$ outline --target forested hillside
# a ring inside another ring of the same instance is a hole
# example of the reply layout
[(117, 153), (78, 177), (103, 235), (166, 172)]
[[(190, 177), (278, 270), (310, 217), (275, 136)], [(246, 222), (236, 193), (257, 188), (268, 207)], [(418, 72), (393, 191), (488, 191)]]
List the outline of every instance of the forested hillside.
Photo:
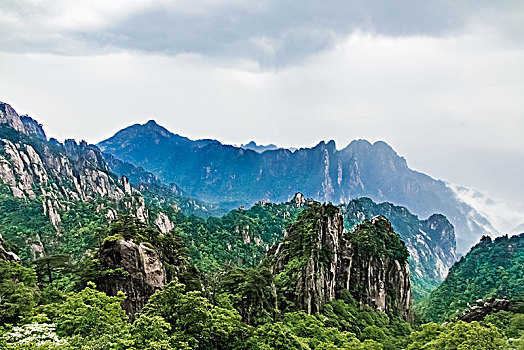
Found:
[[(522, 294), (522, 236), (483, 240), (452, 269), (444, 284), (419, 304), (420, 315), (413, 310), (413, 297), (418, 301), (439, 284), (456, 258), (454, 228), (444, 215), (435, 214), (423, 221), (404, 207), (360, 197), (342, 205), (317, 202), (298, 193), (287, 203), (260, 201), (250, 208), (241, 207), (226, 213), (222, 207), (189, 197), (177, 184), (166, 185), (145, 169), (101, 153), (98, 148), (85, 142), (48, 140), (41, 126), (29, 117), (20, 117), (5, 103), (0, 109), (0, 349), (166, 349), (521, 349), (524, 324), (519, 299)], [(508, 298), (490, 300), (445, 324), (419, 324), (420, 319), (441, 322), (455, 315), (450, 307), (464, 309), (478, 297)], [(203, 140), (198, 145), (205, 147), (215, 142)], [(195, 145), (189, 140), (179, 139), (180, 143)]]
[(506, 299), (510, 301), (519, 300), (524, 300), (524, 234), (510, 237), (506, 236), (499, 237), (493, 240), (486, 236), (452, 267), (447, 277), (441, 285), (431, 293), (429, 297), (420, 304), (419, 311), (423, 320), (441, 322), (460, 315), (467, 307), (475, 305), (476, 300), (481, 299), (486, 300), (490, 298)]
[[(370, 259), (397, 259), (399, 263), (407, 258), (407, 249), (384, 219), (367, 221), (337, 239), (333, 229), (344, 232), (338, 208), (333, 206), (322, 207), (318, 204), (301, 212), (283, 244), (272, 249), (268, 256), (268, 263), (252, 268), (227, 268), (210, 280), (205, 278), (194, 268), (182, 238), (175, 232), (166, 235), (130, 216), (120, 216), (101, 232), (102, 243), (88, 259), (73, 269), (50, 260), (53, 279), (42, 278), (33, 270), (12, 259), (0, 261), (0, 347), (7, 349), (275, 349), (495, 349), (521, 349), (523, 345), (524, 325), (522, 314), (508, 311), (491, 315), (484, 320), (469, 323), (461, 321), (440, 325), (432, 323), (419, 326), (405, 322), (396, 314), (410, 309), (380, 308), (382, 303), (371, 298), (376, 288), (365, 280), (369, 277), (384, 276), (387, 268), (376, 265), (368, 272), (352, 275), (351, 289), (340, 289), (329, 298), (329, 292), (316, 313), (298, 300), (310, 300), (306, 294), (315, 290), (301, 287), (309, 275), (302, 267), (309, 266), (309, 257), (316, 256), (312, 261), (327, 268), (333, 263), (339, 264), (341, 272), (348, 267), (346, 253), (329, 243), (329, 239), (356, 253), (352, 269), (362, 269), (361, 263)], [(319, 273), (313, 285), (329, 286), (330, 274)], [(386, 304), (396, 300), (389, 288), (399, 288), (397, 283), (389, 284), (386, 279)], [(400, 278), (401, 272), (388, 271), (387, 278)], [(345, 279), (335, 277), (336, 285)], [(143, 305), (137, 297), (146, 297)], [(380, 280), (376, 286), (384, 286)]]

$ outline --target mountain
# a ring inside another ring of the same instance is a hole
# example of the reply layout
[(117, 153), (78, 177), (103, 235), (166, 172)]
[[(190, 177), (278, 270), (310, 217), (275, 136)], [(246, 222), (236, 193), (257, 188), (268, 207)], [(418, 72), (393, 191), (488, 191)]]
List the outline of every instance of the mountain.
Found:
[(241, 144), (240, 147), (241, 148), (248, 150), (248, 149), (251, 150), (255, 151), (259, 153), (263, 153), (264, 151), (271, 150), (275, 150), (279, 148), (275, 145), (274, 144), (264, 145), (259, 145), (255, 143), (257, 142), (251, 141), (249, 143), (245, 144)]
[(418, 307), (422, 319), (428, 321), (442, 322), (456, 316), (480, 299), (501, 298), (512, 300), (524, 298), (524, 233), (513, 237), (503, 236), (499, 237), (494, 240), (486, 236), (452, 267), (447, 277), (441, 285), (428, 296)]
[[(311, 199), (306, 199), (301, 193), (297, 193), (291, 201), (279, 204), (260, 202), (249, 209), (237, 209), (220, 218), (208, 218), (188, 217), (173, 211), (166, 205), (155, 206), (149, 204), (146, 196), (146, 205), (152, 215), (158, 210), (165, 214), (173, 226), (182, 228), (193, 260), (200, 270), (206, 272), (214, 270), (221, 266), (232, 265), (247, 267), (255, 267), (262, 259), (266, 252), (272, 245), (283, 241), (297, 217), (304, 209), (321, 204)], [(349, 232), (365, 220), (380, 215), (390, 218), (392, 226), (405, 243), (410, 254), (409, 262), (414, 296), (418, 300), (425, 296), (441, 282), (456, 259), (454, 231), (452, 226), (443, 215), (434, 215), (426, 220), (420, 220), (405, 208), (386, 203), (377, 204), (367, 197), (350, 201), (347, 205), (339, 206), (343, 217), (344, 229)]]
[(155, 176), (130, 164), (114, 161), (110, 166), (117, 168), (116, 164), (126, 169), (126, 173), (136, 174), (142, 180), (146, 178), (151, 180), (141, 185), (142, 192), (130, 184), (126, 176), (120, 177), (113, 173), (98, 147), (69, 139), (62, 144), (53, 139), (47, 140), (41, 125), (27, 115), (20, 117), (10, 105), (0, 102), (0, 213), (0, 229), (5, 240), (15, 247), (22, 260), (29, 261), (41, 258), (49, 254), (65, 253), (78, 258), (94, 247), (97, 240), (97, 231), (120, 213), (132, 214), (144, 222), (152, 222), (165, 227), (165, 214), (156, 211), (154, 218), (150, 215), (143, 192), (149, 201), (164, 202), (177, 211), (182, 211), (189, 214), (214, 212), (217, 207), (180, 195), (176, 186), (166, 187), (155, 180)]
[(353, 141), (342, 150), (337, 150), (334, 141), (320, 142), (316, 147), (299, 149), (294, 152), (285, 149), (269, 150), (262, 153), (222, 144), (218, 141), (202, 140), (192, 141), (187, 138), (174, 134), (150, 120), (144, 125), (135, 124), (118, 132), (112, 137), (97, 144), (103, 151), (151, 172), (164, 182), (177, 184), (190, 196), (212, 203), (225, 203), (231, 207), (251, 205), (260, 200), (282, 202), (288, 201), (291, 193), (301, 192), (316, 200), (337, 203), (346, 203), (355, 198), (368, 197), (377, 202), (387, 201), (404, 206), (421, 217), (427, 217), (434, 213), (442, 213), (451, 221), (456, 231), (458, 252), (464, 252), (483, 235), (497, 233), (488, 220), (459, 198), (444, 182), (410, 169), (405, 159), (401, 157), (386, 143), (379, 141), (372, 144), (364, 140)]
[(328, 302), (339, 299), (344, 291), (349, 291), (360, 305), (367, 305), (378, 311), (399, 315), (407, 321), (413, 321), (410, 272), (407, 260), (409, 255), (404, 244), (385, 217), (377, 216), (358, 225), (350, 232), (345, 232), (341, 209), (331, 204), (313, 203), (299, 215), (296, 221), (289, 229), (284, 241), (274, 246), (268, 253), (263, 264), (269, 267), (270, 272), (277, 276), (276, 281), (277, 289), (282, 292), (286, 301), (291, 302), (298, 308), (312, 314), (320, 312)]
[(8, 125), (17, 131), (29, 136), (36, 136), (39, 138), (46, 139), (45, 133), (41, 125), (31, 118), (26, 115), (19, 116), (15, 110), (7, 103), (0, 102), (0, 124), (4, 124)]
[[(164, 234), (176, 228), (182, 231), (194, 262), (204, 272), (214, 271), (227, 264), (252, 267), (257, 265), (270, 247), (283, 240), (287, 227), (293, 223), (299, 213), (314, 202), (298, 193), (293, 200), (278, 204), (260, 201), (249, 210), (240, 209), (229, 212), (222, 207), (192, 198), (176, 184), (166, 185), (156, 176), (142, 167), (138, 167), (107, 153), (102, 154), (98, 147), (68, 139), (63, 144), (53, 139), (47, 140), (41, 126), (31, 118), (25, 117), (26, 125), (9, 105), (4, 104), (1, 110), (9, 112), (0, 126), (0, 208), (4, 214), (0, 222), (0, 227), (7, 241), (16, 246), (23, 261), (32, 261), (50, 254), (67, 253), (78, 258), (93, 248), (98, 240), (97, 231), (120, 214), (132, 214), (145, 223), (155, 226)], [(386, 216), (405, 242), (411, 255), (410, 262), (415, 297), (419, 299), (442, 281), (456, 257), (453, 227), (443, 215), (433, 215), (427, 220), (421, 220), (406, 209), (389, 203), (378, 204), (367, 198), (360, 198), (341, 206), (345, 228), (349, 231), (364, 220), (379, 215)], [(172, 143), (198, 149), (217, 142), (205, 139), (199, 143), (163, 131), (159, 137), (173, 138)], [(155, 123), (149, 122), (150, 127), (158, 131)], [(22, 132), (15, 130), (12, 126), (18, 127)]]

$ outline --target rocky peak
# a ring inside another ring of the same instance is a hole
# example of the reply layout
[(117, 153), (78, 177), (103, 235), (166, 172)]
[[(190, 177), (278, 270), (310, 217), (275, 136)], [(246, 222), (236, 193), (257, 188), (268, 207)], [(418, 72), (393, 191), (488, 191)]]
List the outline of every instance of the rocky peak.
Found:
[(298, 207), (301, 207), (307, 204), (307, 201), (303, 194), (299, 192), (297, 192), (291, 201), (293, 203)]
[(24, 126), (25, 132), (27, 135), (31, 135), (41, 139), (46, 140), (47, 138), (42, 125), (38, 123), (35, 119), (32, 118), (27, 115), (21, 115), (20, 118)]
[(26, 135), (36, 137), (41, 139), (46, 140), (46, 136), (44, 131), (42, 125), (32, 118), (26, 115), (19, 116), (17, 112), (7, 103), (0, 102), (0, 124), (6, 124), (13, 128), (13, 129)]
[(132, 194), (132, 191), (131, 186), (129, 180), (126, 176), (122, 176), (121, 178), (121, 182), (123, 186), (124, 190), (124, 193), (129, 196), (133, 195)]
[(264, 151), (271, 150), (275, 150), (279, 148), (274, 144), (262, 145), (257, 144), (255, 141), (250, 141), (249, 143), (240, 145), (240, 148), (244, 149), (248, 150), (247, 149), (255, 151), (259, 153), (263, 153)]
[(117, 295), (118, 291), (123, 291), (127, 297), (122, 306), (133, 321), (135, 316), (143, 307), (152, 294), (163, 287), (166, 279), (164, 267), (158, 254), (153, 248), (143, 243), (137, 243), (132, 240), (126, 240), (121, 238), (113, 241), (105, 241), (99, 252), (98, 260), (104, 269), (115, 269), (122, 268), (126, 273), (119, 277), (115, 276), (104, 279), (98, 282), (99, 287), (109, 295)]
[(438, 242), (441, 243), (441, 247), (445, 249), (449, 249), (454, 252), (456, 249), (456, 242), (455, 237), (454, 228), (444, 215), (438, 214), (432, 214), (428, 219), (423, 221), (424, 230), (434, 242)]
[(330, 204), (322, 204), (315, 202), (300, 214), (295, 224), (291, 226), (284, 242), (272, 247), (266, 261), (272, 273), (280, 275), (285, 299), (294, 302), (297, 307), (309, 313), (315, 313), (321, 310), (326, 303), (339, 297), (342, 291), (347, 290), (362, 304), (386, 313), (395, 312), (410, 322), (413, 318), (410, 274), (407, 262), (407, 250), (387, 219), (383, 215), (364, 222), (349, 233), (345, 233), (342, 214), (339, 208)]
[(17, 131), (25, 133), (25, 129), (24, 125), (16, 111), (8, 104), (0, 101), (0, 123), (8, 125)]
[(162, 126), (158, 124), (155, 120), (149, 120), (149, 121), (142, 125), (136, 125), (137, 129), (141, 129), (142, 132), (146, 132), (167, 138), (168, 138), (175, 135)]

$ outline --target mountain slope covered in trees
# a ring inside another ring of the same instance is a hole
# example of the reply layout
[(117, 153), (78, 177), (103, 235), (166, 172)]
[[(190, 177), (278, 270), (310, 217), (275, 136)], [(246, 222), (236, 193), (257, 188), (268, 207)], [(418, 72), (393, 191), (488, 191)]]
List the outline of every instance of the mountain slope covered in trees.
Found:
[(499, 237), (493, 240), (487, 236), (482, 238), (480, 242), (472, 248), (468, 254), (460, 259), (451, 269), (447, 277), (441, 285), (429, 295), (427, 299), (423, 301), (419, 307), (420, 314), (424, 320), (442, 322), (454, 316), (458, 316), (478, 299), (501, 298), (512, 300), (520, 299), (524, 300), (524, 234), (509, 237), (505, 236)]

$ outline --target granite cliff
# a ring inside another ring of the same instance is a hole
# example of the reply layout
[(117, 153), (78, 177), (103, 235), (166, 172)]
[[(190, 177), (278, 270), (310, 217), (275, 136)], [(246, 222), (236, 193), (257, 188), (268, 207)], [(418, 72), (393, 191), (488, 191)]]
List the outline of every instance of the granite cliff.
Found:
[(98, 252), (98, 259), (102, 267), (106, 270), (111, 270), (122, 269), (123, 273), (119, 277), (107, 278), (102, 279), (98, 282), (99, 288), (109, 295), (116, 295), (120, 290), (126, 294), (126, 298), (122, 305), (123, 308), (133, 321), (135, 316), (144, 306), (149, 298), (156, 291), (162, 288), (166, 282), (166, 274), (161, 260), (156, 250), (151, 246), (144, 243), (137, 243), (132, 240), (127, 240), (120, 238), (116, 240), (106, 240)]
[(407, 249), (386, 218), (379, 216), (366, 220), (349, 232), (344, 231), (343, 217), (339, 208), (330, 204), (316, 204), (310, 206), (300, 214), (295, 224), (291, 226), (285, 240), (272, 248), (263, 262), (276, 277), (277, 288), (283, 295), (284, 299), (292, 302), (299, 308), (311, 314), (318, 312), (330, 301), (339, 298), (343, 291), (348, 290), (357, 301), (378, 311), (399, 315), (407, 321), (413, 321), (411, 285)]
[[(86, 225), (102, 225), (111, 221), (120, 213), (131, 214), (146, 223), (155, 223), (164, 233), (173, 228), (164, 213), (157, 211), (151, 214), (147, 203), (165, 203), (181, 211), (191, 213), (212, 213), (215, 208), (202, 202), (185, 197), (176, 185), (168, 187), (159, 182), (154, 175), (140, 168), (114, 160), (109, 164), (97, 146), (69, 139), (62, 144), (55, 139), (47, 140), (44, 130), (35, 120), (27, 116), (19, 116), (11, 106), (5, 103), (0, 103), (0, 194), (3, 200), (0, 204), (4, 217), (0, 224), (0, 229), (6, 229), (4, 237), (17, 246), (22, 260), (34, 260), (42, 257), (51, 251), (57, 252), (68, 241), (73, 244), (72, 238), (78, 240), (77, 253), (82, 254), (81, 247), (93, 246), (87, 239), (76, 234), (72, 237), (67, 237), (66, 233)], [(137, 174), (132, 178), (149, 179), (141, 183), (140, 189), (133, 185), (126, 176), (113, 173), (111, 167), (118, 168), (115, 164), (126, 169), (126, 173)]]

